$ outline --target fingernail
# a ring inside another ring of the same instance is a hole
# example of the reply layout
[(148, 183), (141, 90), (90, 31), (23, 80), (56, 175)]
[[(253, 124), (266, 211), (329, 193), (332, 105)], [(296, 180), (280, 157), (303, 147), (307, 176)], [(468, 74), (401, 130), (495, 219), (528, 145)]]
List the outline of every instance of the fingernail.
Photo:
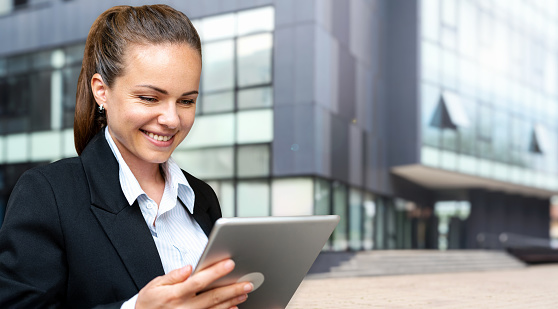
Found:
[(224, 264), (226, 270), (232, 270), (234, 268), (235, 264), (232, 260), (228, 260), (225, 264), (225, 266)]
[(188, 265), (186, 266), (181, 269), (181, 273), (184, 274), (190, 272), (191, 268), (191, 265)]
[(249, 283), (244, 286), (244, 291), (246, 292), (250, 292), (252, 291), (254, 287), (252, 283)]
[(242, 302), (246, 300), (248, 296), (249, 295), (243, 294), (245, 295), (242, 295), (237, 298), (238, 300), (238, 301)]

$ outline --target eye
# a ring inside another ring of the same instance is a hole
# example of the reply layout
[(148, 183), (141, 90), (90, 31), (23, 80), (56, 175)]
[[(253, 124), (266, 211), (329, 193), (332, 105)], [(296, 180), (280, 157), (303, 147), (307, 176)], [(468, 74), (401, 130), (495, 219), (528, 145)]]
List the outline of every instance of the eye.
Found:
[(139, 99), (146, 102), (153, 103), (157, 101), (157, 99), (152, 97), (140, 96), (138, 96)]
[(191, 99), (183, 99), (178, 101), (180, 102), (178, 103), (185, 105), (190, 105), (195, 104), (195, 100)]

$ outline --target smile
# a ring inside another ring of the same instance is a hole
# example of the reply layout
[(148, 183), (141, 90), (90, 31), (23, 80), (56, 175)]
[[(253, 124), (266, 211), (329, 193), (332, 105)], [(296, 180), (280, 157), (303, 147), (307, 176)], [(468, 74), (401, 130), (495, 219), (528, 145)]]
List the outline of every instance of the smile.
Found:
[(174, 135), (169, 136), (159, 135), (149, 132), (142, 130), (142, 132), (149, 136), (151, 138), (158, 141), (162, 141), (165, 142), (171, 139)]

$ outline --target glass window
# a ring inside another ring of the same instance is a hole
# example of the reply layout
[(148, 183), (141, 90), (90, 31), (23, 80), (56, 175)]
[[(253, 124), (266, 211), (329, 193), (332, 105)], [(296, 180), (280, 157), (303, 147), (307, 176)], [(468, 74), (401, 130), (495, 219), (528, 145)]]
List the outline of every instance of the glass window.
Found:
[[(330, 207), (331, 195), (331, 191), (330, 182), (322, 179), (316, 179), (314, 183), (314, 215), (328, 215), (332, 213)], [(331, 238), (333, 235), (330, 238), (330, 240), (324, 246), (323, 250), (331, 250)]]
[(492, 138), (492, 112), (490, 107), (489, 107), (485, 104), (479, 104), (479, 110), (478, 108), (479, 114), (478, 129), (479, 137), (482, 139), (487, 140), (491, 140)]
[(501, 162), (508, 162), (508, 157), (510, 149), (509, 136), (509, 132), (511, 128), (509, 126), (509, 115), (506, 113), (499, 110), (494, 110), (493, 141), (494, 146), (493, 150), (495, 159)]
[(282, 179), (273, 179), (272, 184), (272, 214), (275, 216), (288, 216), (309, 215), (313, 215), (313, 182), (311, 178), (286, 178)]
[(271, 107), (273, 104), (273, 95), (271, 87), (260, 87), (256, 88), (253, 88), (241, 90), (238, 93), (238, 109), (262, 108)]
[[(475, 125), (471, 125), (466, 127), (459, 127), (459, 135), (460, 151), (465, 154), (475, 155), (475, 145), (476, 141), (475, 130)], [(464, 108), (464, 112), (466, 113), (468, 119), (474, 121), (476, 117), (477, 106), (475, 101), (469, 100), (461, 97), (461, 101)]]
[(459, 11), (458, 9), (460, 15), (459, 20), (458, 36), (459, 38), (459, 49), (461, 53), (468, 57), (473, 58), (475, 57), (477, 41), (477, 36), (476, 29), (477, 25), (476, 18), (476, 8), (472, 2), (466, 1), (461, 1), (460, 4)]
[(212, 187), (216, 194), (218, 198), (223, 217), (234, 217), (234, 187), (232, 181), (208, 181), (207, 183)]
[(315, 206), (314, 215), (327, 215), (331, 214), (330, 206), (330, 202), (331, 190), (329, 181), (321, 179), (317, 179), (315, 182), (314, 191)]
[(64, 128), (73, 128), (74, 115), (75, 113), (76, 95), (77, 83), (79, 76), (81, 68), (80, 66), (73, 66), (71, 67), (67, 67), (62, 70), (63, 78), (63, 111), (62, 122)]
[(0, 58), (0, 77), (2, 77), (6, 75), (7, 73), (7, 62), (6, 58)]
[(52, 50), (47, 50), (45, 51), (37, 52), (30, 55), (31, 63), (33, 69), (49, 69), (52, 67), (51, 60)]
[(206, 179), (227, 178), (232, 178), (234, 174), (233, 157), (234, 152), (232, 147), (223, 147), (221, 148), (198, 149), (194, 150), (177, 150), (173, 153), (173, 157), (182, 168), (198, 178)]
[(456, 89), (458, 74), (457, 70), (458, 68), (458, 60), (457, 56), (454, 52), (447, 50), (442, 50), (441, 55), (442, 63), (442, 67), (441, 82), (444, 87), (451, 89)]
[(370, 193), (365, 193), (363, 197), (363, 204), (362, 202), (363, 210), (363, 235), (362, 239), (363, 243), (363, 250), (372, 250), (374, 247), (374, 227), (375, 207), (374, 196)]
[(26, 90), (31, 92), (31, 97), (29, 113), (31, 118), (30, 121), (31, 126), (30, 129), (34, 131), (46, 130), (50, 129), (51, 124), (50, 120), (51, 112), (51, 71), (41, 71), (40, 72), (30, 75), (30, 87)]
[(29, 162), (29, 134), (10, 134), (6, 139), (6, 163), (14, 163)]
[(420, 1), (421, 9), (421, 20), (420, 18), (421, 26), (421, 33), (423, 37), (431, 40), (438, 41), (440, 22), (440, 4), (439, 0), (429, 0), (427, 1)]
[(84, 51), (85, 45), (80, 43), (75, 45), (69, 46), (65, 48), (65, 60), (67, 65), (76, 64), (77, 64), (81, 65), (84, 53)]
[(442, 0), (444, 1), (440, 1), (440, 2), (442, 6), (442, 20), (444, 24), (452, 26), (456, 26), (457, 18), (457, 5), (456, 0)]
[(432, 86), (426, 83), (421, 83), (421, 109), (422, 113), (421, 117), (422, 123), (422, 142), (426, 145), (432, 146), (436, 147), (440, 145), (440, 138), (441, 130), (438, 128), (430, 125), (435, 111), (440, 99), (439, 95), (440, 91), (438, 87)]
[(270, 189), (267, 181), (239, 181), (237, 184), (237, 216), (242, 217), (265, 216), (270, 216)]
[(8, 58), (7, 65), (7, 70), (9, 74), (15, 74), (27, 71), (29, 68), (30, 63), (28, 55), (18, 55), (20, 56), (16, 56)]
[(333, 214), (340, 215), (340, 220), (336, 228), (333, 233), (333, 242), (332, 246), (334, 251), (342, 251), (348, 249), (347, 232), (347, 187), (337, 182), (333, 182)]
[(438, 83), (440, 79), (440, 62), (441, 60), (439, 47), (435, 44), (425, 41), (421, 42), (421, 75), (423, 79), (430, 81), (434, 83)]
[[(4, 0), (0, 1), (0, 15), (4, 15), (10, 13), (13, 9), (13, 1), (9, 0)], [(3, 214), (2, 216), (1, 215), (0, 218), (3, 218)]]
[(266, 33), (239, 38), (237, 42), (237, 50), (238, 86), (243, 87), (253, 85), (269, 83), (271, 82), (271, 60), (273, 39), (271, 33)]
[(194, 125), (183, 143), (182, 143), (177, 147), (182, 149), (189, 148), (202, 147), (217, 146), (230, 145), (234, 144), (235, 136), (235, 116), (232, 112), (231, 114), (207, 115), (197, 117)]
[(201, 22), (201, 26), (198, 30), (200, 37), (203, 41), (208, 41), (221, 39), (232, 38), (234, 34), (236, 26), (235, 15), (231, 13), (231, 14), (218, 15), (214, 17), (204, 18)]
[(255, 145), (237, 146), (237, 173), (238, 177), (260, 177), (269, 176), (270, 172), (270, 163), (269, 144), (263, 145)]
[(207, 92), (221, 90), (228, 90), (234, 88), (234, 65), (233, 61), (234, 57), (234, 42), (231, 40), (217, 42), (204, 44), (202, 50), (203, 55), (202, 59), (203, 65), (202, 83), (201, 87), (203, 92)]
[(363, 211), (362, 202), (362, 195), (361, 191), (351, 188), (349, 198), (349, 237), (350, 241), (349, 244), (351, 250), (360, 250), (362, 247), (362, 222), (363, 216), (362, 209)]
[(228, 112), (234, 110), (234, 91), (227, 91), (223, 92), (215, 93), (203, 95), (201, 102), (202, 103), (198, 105), (201, 112), (205, 114), (210, 113)]
[(237, 113), (237, 143), (241, 144), (244, 143), (260, 143), (271, 142), (273, 138), (273, 112), (270, 108), (265, 110), (243, 111)]
[(237, 29), (238, 35), (244, 35), (257, 32), (264, 31), (272, 31), (274, 27), (274, 7), (265, 7), (263, 8), (243, 11), (238, 13), (238, 20)]
[(30, 153), (30, 159), (33, 161), (53, 161), (61, 158), (61, 134), (56, 131), (47, 131), (45, 132), (35, 132), (30, 135), (31, 146)]
[(29, 131), (29, 126), (30, 126), (28, 114), (29, 110), (29, 102), (31, 101), (30, 82), (30, 77), (26, 75), (15, 77), (8, 77), (4, 82), (0, 82), (0, 86), (3, 88), (2, 95), (3, 100), (2, 117), (0, 124), (0, 133), (6, 134), (11, 133), (24, 132)]

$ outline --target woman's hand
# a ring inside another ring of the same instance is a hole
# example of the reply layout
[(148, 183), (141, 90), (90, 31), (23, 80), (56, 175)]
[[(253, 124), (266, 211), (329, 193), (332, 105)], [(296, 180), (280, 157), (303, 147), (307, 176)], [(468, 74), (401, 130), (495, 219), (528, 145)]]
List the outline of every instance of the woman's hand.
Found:
[(253, 286), (250, 282), (237, 283), (199, 293), (211, 283), (231, 272), (234, 268), (234, 262), (229, 259), (215, 264), (207, 268), (191, 277), (192, 267), (188, 266), (175, 270), (163, 276), (157, 277), (147, 284), (144, 288), (140, 290), (136, 303), (136, 309), (147, 308), (204, 308), (225, 309), (234, 308), (239, 304), (246, 300), (248, 292), (252, 291)]

